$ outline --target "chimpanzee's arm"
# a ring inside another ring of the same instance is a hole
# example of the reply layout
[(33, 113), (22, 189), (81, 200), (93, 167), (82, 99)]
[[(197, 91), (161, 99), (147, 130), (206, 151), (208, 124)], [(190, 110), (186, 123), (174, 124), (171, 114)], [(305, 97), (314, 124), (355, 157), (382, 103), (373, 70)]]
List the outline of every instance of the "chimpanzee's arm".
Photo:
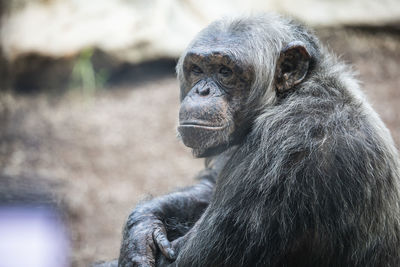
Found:
[(185, 234), (198, 219), (208, 205), (212, 194), (214, 182), (207, 177), (201, 180), (199, 184), (152, 200), (138, 205), (134, 211), (130, 214), (124, 229), (119, 261), (119, 266), (153, 266), (157, 248), (170, 259), (174, 259), (175, 255), (168, 240), (173, 240)]
[(198, 177), (200, 181), (198, 184), (151, 200), (140, 204), (136, 208), (130, 215), (124, 228), (119, 260), (119, 266), (155, 266), (155, 260), (158, 249), (169, 259), (175, 259), (175, 254), (169, 241), (175, 240), (187, 232), (201, 216), (211, 200), (216, 179), (221, 169), (229, 158), (228, 153), (225, 153), (213, 159), (206, 160), (206, 169), (201, 172)]

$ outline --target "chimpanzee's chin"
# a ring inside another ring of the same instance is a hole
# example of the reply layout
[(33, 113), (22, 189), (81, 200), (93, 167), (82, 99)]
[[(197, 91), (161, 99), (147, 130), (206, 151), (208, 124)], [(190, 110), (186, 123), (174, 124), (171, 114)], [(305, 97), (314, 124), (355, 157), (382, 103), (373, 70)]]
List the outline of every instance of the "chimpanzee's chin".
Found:
[(203, 147), (205, 148), (217, 145), (218, 144), (222, 134), (223, 128), (210, 127), (181, 125), (178, 127), (178, 131), (181, 137), (183, 143), (187, 146), (191, 148), (197, 148), (201, 149)]
[(192, 154), (197, 158), (202, 158), (211, 157), (219, 154), (225, 151), (229, 146), (227, 145), (220, 145), (216, 147), (206, 148), (193, 148), (192, 150)]

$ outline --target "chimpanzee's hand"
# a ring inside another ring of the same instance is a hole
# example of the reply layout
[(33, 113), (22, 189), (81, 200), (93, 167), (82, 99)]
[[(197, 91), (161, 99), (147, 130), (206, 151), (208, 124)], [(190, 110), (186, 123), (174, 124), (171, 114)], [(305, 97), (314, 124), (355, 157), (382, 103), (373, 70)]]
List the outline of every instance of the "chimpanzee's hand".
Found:
[(119, 263), (119, 267), (154, 267), (156, 262), (156, 256), (159, 249), (166, 258), (170, 260), (175, 260), (175, 254), (170, 243), (167, 238), (165, 226), (160, 219), (155, 216), (156, 215), (138, 211), (134, 211), (129, 217), (124, 230), (122, 243), (120, 252)]

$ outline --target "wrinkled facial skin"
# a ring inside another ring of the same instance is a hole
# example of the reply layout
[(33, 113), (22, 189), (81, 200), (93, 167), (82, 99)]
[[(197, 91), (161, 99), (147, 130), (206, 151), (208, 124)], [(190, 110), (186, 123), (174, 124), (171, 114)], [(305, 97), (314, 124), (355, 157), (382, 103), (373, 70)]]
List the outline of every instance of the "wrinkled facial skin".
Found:
[(181, 86), (181, 91), (182, 100), (179, 115), (179, 124), (178, 131), (184, 144), (193, 149), (193, 154), (197, 157), (206, 157), (214, 155), (223, 151), (236, 142), (239, 137), (243, 123), (240, 118), (239, 114), (243, 109), (243, 105), (248, 95), (253, 79), (253, 72), (251, 68), (245, 66), (230, 56), (221, 52), (212, 51), (208, 52), (203, 52), (189, 51), (186, 56), (183, 62), (183, 69), (185, 81), (184, 86)]

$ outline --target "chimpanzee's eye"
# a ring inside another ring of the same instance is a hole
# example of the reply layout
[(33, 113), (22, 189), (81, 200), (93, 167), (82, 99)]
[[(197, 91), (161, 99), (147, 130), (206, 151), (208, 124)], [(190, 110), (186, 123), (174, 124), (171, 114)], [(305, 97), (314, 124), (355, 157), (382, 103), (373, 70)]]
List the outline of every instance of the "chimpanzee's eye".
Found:
[(219, 72), (223, 77), (227, 78), (231, 76), (232, 74), (232, 70), (227, 67), (224, 66), (220, 68)]
[(203, 73), (202, 69), (198, 66), (197, 65), (193, 65), (191, 68), (191, 73), (196, 74), (194, 75), (199, 75)]

